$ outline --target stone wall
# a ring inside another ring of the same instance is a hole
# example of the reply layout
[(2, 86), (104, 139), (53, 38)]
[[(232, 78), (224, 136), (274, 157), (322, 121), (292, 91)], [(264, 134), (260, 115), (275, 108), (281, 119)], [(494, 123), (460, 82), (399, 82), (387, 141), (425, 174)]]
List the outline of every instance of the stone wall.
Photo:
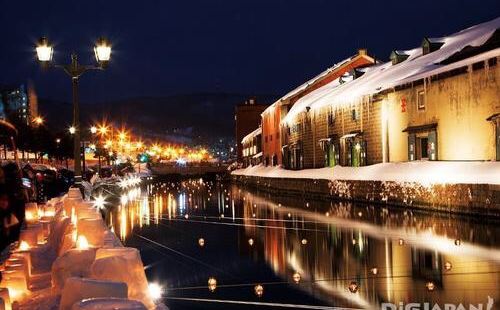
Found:
[(232, 181), (240, 184), (283, 196), (300, 196), (323, 199), (343, 200), (390, 205), (399, 207), (447, 212), (455, 214), (461, 214), (500, 217), (500, 185), (478, 184), (449, 184), (424, 186), (414, 183), (407, 183), (372, 181), (362, 181), (346, 180), (338, 181), (302, 179), (253, 177), (232, 175)]

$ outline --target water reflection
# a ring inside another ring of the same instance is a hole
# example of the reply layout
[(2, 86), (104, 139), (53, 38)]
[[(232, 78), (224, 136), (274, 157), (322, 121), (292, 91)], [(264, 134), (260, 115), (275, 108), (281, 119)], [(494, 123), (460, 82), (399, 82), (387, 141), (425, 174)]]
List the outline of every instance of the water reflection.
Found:
[[(282, 294), (294, 302), (293, 291), (298, 289), (315, 300), (317, 304), (369, 308), (378, 308), (381, 302), (415, 302), (479, 304), (486, 303), (488, 295), (499, 301), (500, 279), (500, 230), (498, 223), (476, 222), (470, 219), (359, 204), (307, 201), (289, 197), (270, 197), (236, 186), (197, 179), (180, 182), (160, 182), (149, 184), (144, 189), (135, 188), (123, 194), (120, 205), (108, 215), (108, 222), (126, 243), (133, 237), (133, 232), (141, 232), (146, 227), (154, 227), (162, 234), (170, 230), (169, 222), (183, 228), (175, 233), (186, 234), (200, 226), (207, 233), (214, 232), (217, 238), (224, 239), (229, 237), (218, 233), (218, 226), (230, 227), (239, 240), (223, 247), (212, 248), (211, 251), (230, 252), (233, 248), (238, 251), (241, 260), (250, 259), (255, 263), (250, 268), (261, 268), (258, 262), (264, 262), (278, 278), (275, 284), (283, 286)], [(255, 279), (229, 278), (230, 284), (254, 284)], [(191, 284), (206, 288), (207, 278), (193, 280)], [(224, 270), (228, 262), (221, 259), (211, 263)], [(196, 251), (188, 247), (200, 247), (198, 235), (194, 242), (187, 246), (186, 252)], [(265, 297), (272, 301), (282, 299), (265, 293)], [(183, 286), (183, 279), (176, 279), (178, 288)], [(235, 295), (243, 299), (251, 298), (245, 294)], [(212, 240), (204, 237), (204, 242), (211, 244)], [(218, 291), (224, 290), (224, 286), (218, 285)]]

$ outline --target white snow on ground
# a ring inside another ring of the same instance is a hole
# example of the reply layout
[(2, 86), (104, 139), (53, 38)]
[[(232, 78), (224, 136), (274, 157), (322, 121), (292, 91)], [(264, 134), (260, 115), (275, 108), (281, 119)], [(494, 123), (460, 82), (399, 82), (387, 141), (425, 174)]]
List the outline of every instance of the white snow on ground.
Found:
[(361, 167), (343, 167), (339, 166), (315, 169), (293, 170), (287, 170), (277, 166), (271, 167), (267, 167), (259, 165), (233, 171), (232, 175), (252, 176), (276, 178), (322, 179), (331, 180), (370, 180), (404, 182), (412, 182), (419, 183), (423, 185), (440, 184), (493, 184), (500, 185), (500, 162), (450, 162), (428, 161), (413, 161), (415, 162), (385, 163)]
[[(439, 73), (438, 69), (446, 66), (438, 64), (468, 46), (480, 46), (486, 42), (500, 26), (500, 17), (491, 21), (471, 27), (446, 37), (441, 38), (444, 42), (443, 46), (438, 50), (423, 56), (421, 47), (416, 48), (406, 51), (409, 56), (406, 60), (394, 66), (390, 61), (381, 65), (377, 65), (367, 68), (367, 72), (359, 78), (350, 82), (340, 85), (333, 83), (328, 84), (312, 92), (307, 96), (300, 99), (297, 103), (302, 109), (296, 108), (292, 108), (281, 123), (290, 123), (299, 113), (304, 112), (303, 107), (311, 107), (312, 110), (316, 110), (326, 106), (332, 106), (349, 104), (361, 99), (363, 96), (372, 95), (399, 85), (413, 81)], [(500, 55), (500, 51), (496, 49), (491, 57)], [(462, 66), (468, 64), (474, 57), (462, 62)]]

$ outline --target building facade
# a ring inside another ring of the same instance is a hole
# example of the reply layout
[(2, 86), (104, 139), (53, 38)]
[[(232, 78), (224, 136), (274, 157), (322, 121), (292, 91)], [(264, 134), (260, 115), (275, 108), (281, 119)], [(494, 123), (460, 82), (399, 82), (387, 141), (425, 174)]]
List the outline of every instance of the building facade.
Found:
[(309, 103), (316, 93), (326, 92), (331, 88), (337, 87), (363, 74), (361, 69), (375, 64), (375, 59), (369, 56), (365, 50), (360, 50), (357, 55), (352, 57), (331, 69), (328, 75), (328, 79), (316, 85), (309, 92), (300, 94), (290, 105), (289, 110), (296, 109), (294, 116), (281, 123), (283, 150), (283, 167), (291, 169), (315, 168), (339, 164), (359, 166), (367, 163), (366, 152), (366, 138), (373, 139), (372, 135), (363, 138), (364, 130), (367, 123), (372, 121), (377, 116), (373, 105), (358, 103), (340, 108), (327, 107), (317, 110), (311, 110)]
[[(313, 92), (331, 83), (337, 83), (342, 76), (348, 72), (353, 72), (357, 69), (375, 64), (375, 59), (369, 55), (365, 49), (360, 49), (357, 54), (342, 61), (329, 68), (285, 95), (268, 108), (262, 114), (263, 156), (265, 165), (281, 165), (288, 168), (297, 169), (314, 167), (313, 163), (304, 162), (303, 149), (312, 149), (312, 144), (311, 136), (305, 136), (307, 126), (301, 127), (297, 124), (293, 126), (293, 131), (291, 127), (283, 128), (283, 120), (291, 109), (304, 97)], [(305, 129), (302, 133), (299, 129)], [(304, 136), (299, 136), (303, 133)]]
[(38, 116), (38, 101), (36, 93), (32, 83), (28, 82), (26, 85), (22, 84), (18, 86), (4, 86), (0, 87), (0, 115), (12, 121), (19, 121), (29, 125), (34, 117)]
[(327, 167), (338, 165), (355, 167), (388, 162), (421, 161), (485, 161), (500, 160), (500, 42), (500, 18), (471, 27), (446, 37), (434, 38), (424, 38), (421, 45), (413, 49), (392, 51), (389, 62), (380, 63), (369, 57), (364, 50), (332, 67), (282, 97), (262, 113), (262, 149), (263, 163), (267, 165), (281, 165), (287, 169), (305, 169)]
[(262, 131), (261, 126), (243, 138), (241, 142), (243, 148), (242, 152), (243, 154), (243, 166), (246, 167), (256, 165), (262, 163)]
[(248, 99), (242, 104), (236, 106), (235, 111), (235, 133), (237, 157), (237, 161), (241, 163), (243, 160), (243, 148), (242, 141), (244, 137), (253, 131), (260, 126), (261, 122), (261, 114), (269, 105), (261, 104), (257, 103), (255, 99)]

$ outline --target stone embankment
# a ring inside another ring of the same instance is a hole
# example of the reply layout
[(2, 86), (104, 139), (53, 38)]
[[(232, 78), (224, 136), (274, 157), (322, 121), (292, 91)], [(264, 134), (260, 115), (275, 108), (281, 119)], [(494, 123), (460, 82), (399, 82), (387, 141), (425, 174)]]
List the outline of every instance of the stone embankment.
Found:
[(377, 181), (359, 180), (335, 180), (304, 178), (267, 177), (231, 174), (232, 181), (250, 187), (277, 195), (289, 195), (332, 200), (340, 200), (389, 205), (407, 208), (420, 209), (470, 215), (500, 217), (500, 185), (486, 184), (432, 184), (424, 185), (414, 182)]
[(0, 310), (21, 309), (54, 309), (67, 310), (90, 309), (132, 309), (136, 310), (167, 309), (164, 305), (154, 299), (150, 293), (142, 261), (138, 249), (124, 247), (114, 233), (107, 228), (99, 211), (89, 202), (83, 200), (79, 190), (72, 188), (66, 196), (52, 199), (45, 205), (26, 204), (26, 227), (21, 231), (20, 240), (9, 249), (8, 257), (0, 266), (2, 273), (2, 280), (0, 284)]

